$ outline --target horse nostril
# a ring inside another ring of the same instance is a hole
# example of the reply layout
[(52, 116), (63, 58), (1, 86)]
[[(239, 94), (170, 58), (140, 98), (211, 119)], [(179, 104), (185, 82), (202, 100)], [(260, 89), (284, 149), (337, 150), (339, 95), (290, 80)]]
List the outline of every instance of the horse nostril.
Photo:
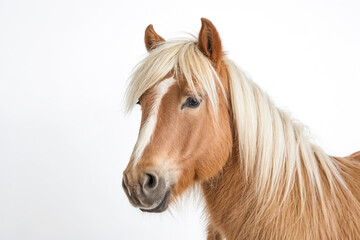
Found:
[(158, 179), (156, 175), (154, 174), (146, 173), (144, 178), (142, 187), (145, 189), (150, 190), (155, 189), (157, 187), (158, 183)]

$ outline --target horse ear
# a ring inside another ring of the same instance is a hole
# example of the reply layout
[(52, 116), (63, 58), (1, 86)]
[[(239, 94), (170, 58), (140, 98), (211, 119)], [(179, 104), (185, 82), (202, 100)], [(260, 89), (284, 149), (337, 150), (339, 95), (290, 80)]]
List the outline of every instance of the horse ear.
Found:
[(209, 58), (215, 66), (222, 61), (223, 54), (221, 40), (219, 35), (214, 25), (209, 20), (205, 18), (201, 18), (202, 25), (201, 28), (198, 39), (198, 44), (199, 48), (203, 54)]
[(147, 50), (150, 51), (155, 48), (156, 48), (157, 45), (162, 42), (165, 41), (162, 37), (157, 34), (154, 29), (152, 24), (151, 24), (146, 28), (145, 33), (145, 45)]

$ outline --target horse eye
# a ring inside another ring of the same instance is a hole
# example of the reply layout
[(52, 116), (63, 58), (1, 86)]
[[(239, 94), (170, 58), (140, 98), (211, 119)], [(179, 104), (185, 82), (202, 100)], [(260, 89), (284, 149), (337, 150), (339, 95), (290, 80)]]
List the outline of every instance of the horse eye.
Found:
[(186, 102), (182, 105), (181, 109), (186, 108), (184, 107), (195, 108), (199, 107), (199, 106), (201, 102), (201, 100), (199, 100), (193, 97), (188, 97), (190, 98), (187, 98)]

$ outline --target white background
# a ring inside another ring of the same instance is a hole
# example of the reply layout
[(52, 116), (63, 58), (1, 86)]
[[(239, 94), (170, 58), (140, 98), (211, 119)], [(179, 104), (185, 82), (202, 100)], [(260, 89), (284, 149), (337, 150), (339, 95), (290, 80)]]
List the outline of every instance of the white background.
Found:
[(137, 135), (141, 111), (137, 109), (129, 116), (123, 116), (122, 103), (125, 86), (132, 69), (146, 53), (143, 41), (144, 28), (151, 22), (158, 33), (164, 37), (185, 36), (184, 32), (197, 34), (200, 28), (200, 17), (207, 17), (215, 24), (223, 40), (223, 44), (230, 57), (251, 75), (255, 81), (267, 91), (278, 105), (292, 112), (294, 117), (304, 122), (313, 131), (315, 141), (330, 154), (341, 156), (360, 150), (360, 2), (356, 0), (300, 1), (208, 1), (183, 0), (173, 1), (105, 1), (73, 0), (51, 1), (0, 1), (0, 239), (119, 239), (123, 240), (142, 239), (205, 239), (205, 228), (200, 208), (189, 201), (172, 214), (145, 214), (131, 206), (121, 188), (121, 178)]

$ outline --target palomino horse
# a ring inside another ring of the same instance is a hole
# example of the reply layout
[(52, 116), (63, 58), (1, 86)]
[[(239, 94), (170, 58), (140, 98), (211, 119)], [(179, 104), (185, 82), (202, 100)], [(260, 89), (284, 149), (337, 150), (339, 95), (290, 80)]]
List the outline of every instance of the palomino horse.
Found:
[(150, 24), (145, 31), (145, 44), (149, 54), (136, 68), (127, 91), (126, 100), (127, 111), (130, 111), (136, 103), (141, 104), (142, 117), (139, 135), (128, 165), (123, 174), (123, 187), (132, 205), (146, 212), (161, 212), (190, 186), (200, 183), (209, 216), (208, 239), (340, 239), (360, 239), (360, 152), (343, 158), (329, 156), (321, 149), (310, 142), (303, 125), (295, 121), (286, 113), (277, 108), (263, 91), (252, 81), (231, 61), (224, 55), (219, 35), (213, 24), (208, 19), (202, 19), (202, 26), (197, 40), (178, 40), (166, 41), (156, 33)]

